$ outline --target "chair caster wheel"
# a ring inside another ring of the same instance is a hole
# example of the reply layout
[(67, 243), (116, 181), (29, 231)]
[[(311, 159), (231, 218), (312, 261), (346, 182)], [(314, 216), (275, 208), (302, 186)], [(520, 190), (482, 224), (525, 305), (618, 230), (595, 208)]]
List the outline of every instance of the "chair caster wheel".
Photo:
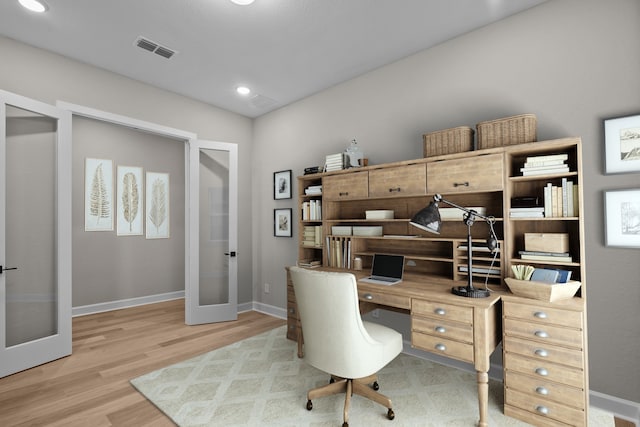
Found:
[(313, 407), (312, 402), (311, 400), (308, 400), (306, 405), (306, 409), (310, 411)]
[(395, 414), (393, 410), (390, 407), (388, 410), (387, 417), (389, 420), (393, 420), (395, 418)]
[(379, 386), (378, 382), (376, 380), (372, 385), (373, 390), (378, 391), (380, 387)]

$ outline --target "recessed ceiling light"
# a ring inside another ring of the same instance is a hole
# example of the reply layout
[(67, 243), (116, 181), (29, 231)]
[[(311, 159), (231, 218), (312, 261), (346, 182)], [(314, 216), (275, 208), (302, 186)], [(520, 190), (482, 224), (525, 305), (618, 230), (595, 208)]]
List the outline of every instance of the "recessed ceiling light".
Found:
[(45, 12), (48, 8), (45, 2), (41, 0), (19, 0), (19, 3), (25, 8), (31, 11), (41, 13), (41, 12)]
[(251, 93), (251, 91), (248, 87), (244, 86), (238, 86), (236, 89), (237, 93), (241, 95), (247, 95)]
[(248, 5), (254, 2), (254, 0), (230, 0), (234, 3), (240, 5)]

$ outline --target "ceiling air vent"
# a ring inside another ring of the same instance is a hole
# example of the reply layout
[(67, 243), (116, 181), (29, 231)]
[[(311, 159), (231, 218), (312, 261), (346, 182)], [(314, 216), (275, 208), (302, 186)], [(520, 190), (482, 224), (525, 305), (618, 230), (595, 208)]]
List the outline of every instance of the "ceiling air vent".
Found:
[(141, 36), (135, 41), (135, 45), (143, 49), (168, 59), (172, 57), (176, 53), (176, 51), (161, 45)]

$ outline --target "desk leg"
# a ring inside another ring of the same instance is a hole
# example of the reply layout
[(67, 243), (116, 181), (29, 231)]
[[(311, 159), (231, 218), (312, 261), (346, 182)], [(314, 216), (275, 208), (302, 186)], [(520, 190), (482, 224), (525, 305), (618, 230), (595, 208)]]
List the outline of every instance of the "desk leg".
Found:
[(477, 371), (478, 400), (479, 407), (479, 411), (480, 419), (478, 423), (478, 427), (488, 427), (488, 421), (487, 417), (488, 413), (488, 372)]

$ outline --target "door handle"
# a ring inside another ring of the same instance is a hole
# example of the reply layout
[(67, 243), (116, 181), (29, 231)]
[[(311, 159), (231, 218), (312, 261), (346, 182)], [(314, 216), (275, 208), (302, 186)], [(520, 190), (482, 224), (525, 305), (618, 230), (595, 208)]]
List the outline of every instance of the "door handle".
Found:
[(232, 252), (225, 252), (224, 254), (231, 257), (236, 257), (236, 252), (234, 251), (230, 251)]
[(16, 270), (19, 268), (15, 267), (3, 267), (1, 264), (0, 266), (0, 273), (1, 275), (4, 271), (11, 270)]

